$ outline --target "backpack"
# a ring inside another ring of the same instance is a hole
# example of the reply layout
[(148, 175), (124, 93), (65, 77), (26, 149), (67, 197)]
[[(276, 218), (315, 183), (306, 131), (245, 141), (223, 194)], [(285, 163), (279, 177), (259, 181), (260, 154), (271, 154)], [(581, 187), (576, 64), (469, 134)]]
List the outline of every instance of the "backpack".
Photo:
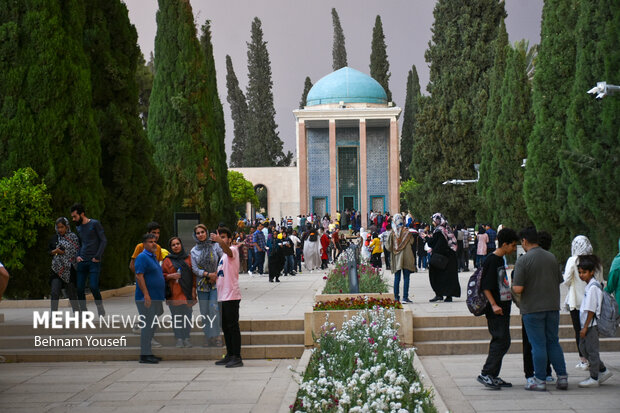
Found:
[(473, 315), (478, 316), (483, 315), (488, 304), (488, 300), (481, 289), (482, 267), (478, 267), (468, 281), (467, 286), (467, 295), (466, 302), (468, 309)]
[(602, 301), (600, 318), (597, 318), (598, 330), (600, 335), (604, 337), (615, 337), (617, 328), (620, 321), (620, 315), (617, 301), (613, 298), (611, 294), (602, 289), (602, 285), (598, 284), (602, 291)]

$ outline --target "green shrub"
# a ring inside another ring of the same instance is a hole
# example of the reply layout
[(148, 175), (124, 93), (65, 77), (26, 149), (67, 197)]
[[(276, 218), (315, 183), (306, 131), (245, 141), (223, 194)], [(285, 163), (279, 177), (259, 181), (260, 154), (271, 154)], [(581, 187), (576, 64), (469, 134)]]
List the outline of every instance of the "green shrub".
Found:
[[(384, 293), (388, 291), (388, 287), (382, 275), (381, 269), (375, 268), (365, 263), (358, 263), (357, 268), (359, 284), (359, 293)], [(337, 262), (335, 267), (324, 277), (327, 281), (323, 291), (324, 294), (330, 294), (349, 293), (348, 267), (346, 263), (342, 262)]]

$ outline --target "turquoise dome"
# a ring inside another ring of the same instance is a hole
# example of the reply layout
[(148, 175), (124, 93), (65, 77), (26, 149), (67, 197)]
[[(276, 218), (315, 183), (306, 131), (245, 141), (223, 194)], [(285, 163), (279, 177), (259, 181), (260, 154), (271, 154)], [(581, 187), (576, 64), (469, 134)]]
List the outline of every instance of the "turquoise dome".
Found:
[(380, 84), (375, 80), (369, 76), (357, 70), (348, 67), (344, 67), (323, 77), (312, 87), (307, 96), (306, 106), (310, 106), (326, 104), (338, 104), (339, 102), (350, 103), (364, 103), (387, 104), (387, 97), (386, 93)]

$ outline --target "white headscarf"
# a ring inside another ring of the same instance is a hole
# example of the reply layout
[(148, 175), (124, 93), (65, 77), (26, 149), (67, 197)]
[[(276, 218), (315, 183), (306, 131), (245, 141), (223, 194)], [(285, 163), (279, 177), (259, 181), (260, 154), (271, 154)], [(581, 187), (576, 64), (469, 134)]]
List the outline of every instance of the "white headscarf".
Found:
[(571, 249), (571, 256), (588, 255), (593, 254), (593, 248), (590, 241), (587, 237), (582, 235), (578, 235), (573, 239)]

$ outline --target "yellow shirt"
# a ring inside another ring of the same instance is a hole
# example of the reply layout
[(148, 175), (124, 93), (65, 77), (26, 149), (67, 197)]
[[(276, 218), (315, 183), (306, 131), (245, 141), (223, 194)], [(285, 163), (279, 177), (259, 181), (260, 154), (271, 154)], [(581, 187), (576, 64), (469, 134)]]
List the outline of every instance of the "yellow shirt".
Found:
[(383, 251), (382, 246), (381, 248), (381, 243), (379, 238), (374, 238), (370, 244), (368, 248), (373, 247), (372, 254), (382, 253)]
[[(166, 254), (164, 254), (162, 248), (157, 243), (157, 251), (155, 255), (157, 259), (158, 262), (161, 262), (168, 254), (166, 250)], [(136, 259), (139, 254), (144, 251), (144, 247), (143, 243), (139, 243), (141, 244), (136, 245), (134, 252), (131, 258)]]

